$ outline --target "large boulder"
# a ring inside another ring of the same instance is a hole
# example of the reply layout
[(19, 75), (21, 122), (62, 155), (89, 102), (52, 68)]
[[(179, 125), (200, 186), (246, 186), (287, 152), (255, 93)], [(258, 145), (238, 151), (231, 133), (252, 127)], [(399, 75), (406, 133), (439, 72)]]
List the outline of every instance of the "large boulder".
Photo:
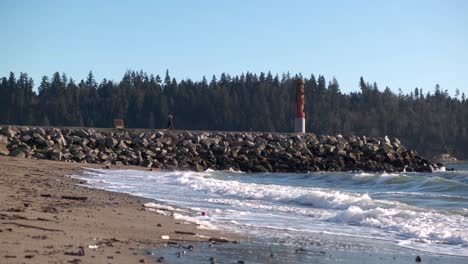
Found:
[(105, 140), (105, 146), (108, 148), (112, 148), (116, 146), (119, 142), (115, 139), (111, 137), (107, 137)]
[(9, 155), (10, 153), (7, 147), (9, 142), (8, 143), (8, 138), (6, 136), (2, 135), (0, 135), (0, 155)]
[(17, 133), (17, 129), (9, 126), (5, 126), (4, 128), (3, 126), (1, 130), (0, 128), (0, 134), (2, 134), (10, 138), (15, 136)]

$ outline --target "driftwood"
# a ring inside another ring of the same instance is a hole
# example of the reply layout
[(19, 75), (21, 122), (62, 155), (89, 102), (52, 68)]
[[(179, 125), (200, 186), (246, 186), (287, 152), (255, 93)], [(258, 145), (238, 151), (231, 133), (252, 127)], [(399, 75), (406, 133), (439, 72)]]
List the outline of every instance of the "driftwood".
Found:
[(0, 219), (9, 220), (15, 220), (19, 219), (21, 220), (25, 220), (26, 218), (22, 216), (14, 214), (15, 215), (12, 215), (0, 213)]
[(192, 232), (181, 231), (175, 230), (177, 231), (173, 231), (177, 234), (192, 235), (196, 235), (196, 233)]
[(39, 217), (35, 219), (30, 219), (26, 217), (19, 215), (15, 214), (11, 215), (0, 213), (0, 219), (9, 220), (20, 220), (37, 221), (52, 221), (52, 220), (44, 218), (41, 218)]
[(238, 243), (238, 242), (234, 240), (230, 240), (223, 238), (215, 238), (213, 237), (209, 239), (210, 242), (225, 243)]
[(45, 228), (37, 226), (29, 225), (25, 224), (21, 224), (13, 222), (2, 222), (2, 224), (9, 224), (16, 225), (21, 227), (37, 229), (45, 231), (58, 232), (64, 232), (63, 230), (55, 229)]
[(81, 201), (85, 201), (89, 198), (88, 197), (80, 196), (61, 196), (62, 199), (76, 200)]

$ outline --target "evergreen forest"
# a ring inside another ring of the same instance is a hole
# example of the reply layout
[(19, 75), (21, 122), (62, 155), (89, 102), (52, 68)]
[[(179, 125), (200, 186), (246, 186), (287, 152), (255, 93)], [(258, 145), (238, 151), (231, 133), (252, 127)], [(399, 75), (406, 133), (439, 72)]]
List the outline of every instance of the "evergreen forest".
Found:
[(105, 80), (98, 84), (91, 71), (86, 79), (77, 82), (65, 74), (55, 73), (50, 77), (44, 76), (35, 90), (33, 81), (25, 72), (17, 76), (13, 73), (0, 79), (0, 124), (47, 126), (111, 127), (115, 118), (123, 118), (127, 128), (145, 128), (158, 129), (165, 128), (169, 113), (173, 113), (175, 129), (203, 130), (292, 132), (294, 126), (295, 108), (295, 85), (298, 78), (305, 80), (305, 106), (307, 131), (320, 134), (364, 135), (382, 137), (386, 135), (399, 138), (403, 143), (415, 149), (421, 154), (429, 157), (443, 153), (450, 153), (460, 158), (468, 159), (468, 99), (458, 91), (452, 96), (438, 85), (431, 92), (416, 88), (410, 94), (404, 94), (400, 89), (397, 93), (389, 88), (380, 89), (376, 83), (368, 83), (362, 78), (356, 82), (360, 89), (350, 93), (341, 93), (339, 82), (334, 78), (328, 81), (322, 76), (280, 75), (247, 73), (235, 76), (224, 73), (209, 80), (194, 81), (187, 79), (178, 81), (166, 71), (165, 77), (149, 75), (141, 71), (127, 71), (120, 82)]

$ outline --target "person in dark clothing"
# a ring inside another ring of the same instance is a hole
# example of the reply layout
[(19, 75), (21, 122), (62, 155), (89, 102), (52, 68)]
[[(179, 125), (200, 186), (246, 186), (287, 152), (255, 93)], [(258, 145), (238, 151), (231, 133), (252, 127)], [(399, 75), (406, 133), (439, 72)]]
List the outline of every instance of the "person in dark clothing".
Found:
[(173, 129), (173, 115), (170, 113), (168, 117), (167, 125), (167, 129)]

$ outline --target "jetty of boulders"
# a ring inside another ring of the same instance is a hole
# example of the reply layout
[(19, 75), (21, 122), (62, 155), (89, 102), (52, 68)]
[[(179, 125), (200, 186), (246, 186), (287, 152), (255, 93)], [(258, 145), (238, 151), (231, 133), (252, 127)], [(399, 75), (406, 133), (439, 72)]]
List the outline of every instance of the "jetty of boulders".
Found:
[(438, 169), (442, 164), (435, 164), (419, 156), (415, 151), (403, 146), (397, 138), (370, 138), (356, 136), (328, 135), (256, 132), (221, 132), (162, 130), (71, 128), (2, 126), (0, 130), (0, 155), (5, 155), (35, 159), (45, 159), (72, 162), (130, 165), (135, 165), (168, 170), (186, 170), (203, 171), (208, 169), (219, 170), (237, 170), (247, 172), (301, 172), (324, 171), (413, 172), (432, 172)]

